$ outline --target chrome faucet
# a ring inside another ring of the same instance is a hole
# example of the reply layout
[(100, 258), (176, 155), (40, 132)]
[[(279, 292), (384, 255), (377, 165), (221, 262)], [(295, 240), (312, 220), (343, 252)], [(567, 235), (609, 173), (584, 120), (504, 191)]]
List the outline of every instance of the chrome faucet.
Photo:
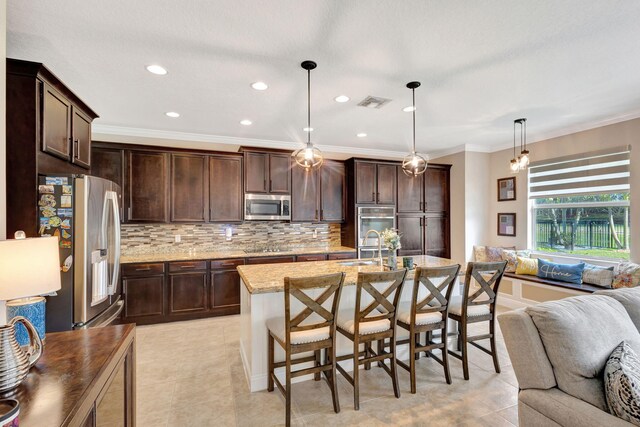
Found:
[[(382, 240), (381, 236), (379, 232), (373, 229), (371, 229), (366, 232), (363, 244), (366, 245), (369, 234), (372, 233), (376, 234), (378, 238), (378, 259), (377, 261), (381, 267), (383, 265), (382, 254)], [(373, 256), (372, 259), (376, 259)]]

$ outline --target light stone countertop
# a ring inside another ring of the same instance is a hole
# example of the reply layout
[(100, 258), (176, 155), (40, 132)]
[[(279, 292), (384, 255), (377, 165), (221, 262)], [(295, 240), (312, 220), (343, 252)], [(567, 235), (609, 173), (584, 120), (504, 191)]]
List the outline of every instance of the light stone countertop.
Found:
[(332, 246), (330, 247), (313, 247), (307, 248), (299, 247), (288, 250), (275, 252), (247, 252), (240, 250), (229, 251), (201, 250), (166, 252), (157, 252), (134, 254), (128, 254), (122, 255), (120, 262), (122, 264), (160, 262), (222, 259), (264, 257), (301, 255), (314, 254), (356, 252), (354, 248), (342, 246)]
[[(250, 294), (284, 292), (284, 277), (304, 277), (342, 272), (346, 273), (344, 285), (356, 285), (358, 272), (371, 272), (388, 271), (383, 267), (376, 265), (353, 266), (341, 265), (350, 260), (337, 260), (335, 261), (325, 261), (253, 265), (242, 265), (237, 268), (244, 284)], [(458, 263), (450, 259), (422, 255), (413, 257), (415, 265), (419, 267), (440, 267)], [(408, 271), (406, 278), (410, 280), (414, 278), (415, 269)], [(466, 263), (461, 263), (460, 275), (465, 273)], [(399, 264), (401, 268), (402, 257), (398, 257)]]

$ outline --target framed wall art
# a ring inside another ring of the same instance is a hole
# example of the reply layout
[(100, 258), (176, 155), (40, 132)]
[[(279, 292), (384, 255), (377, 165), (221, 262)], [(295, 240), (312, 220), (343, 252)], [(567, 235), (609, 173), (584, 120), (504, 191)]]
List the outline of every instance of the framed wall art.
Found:
[(497, 234), (500, 236), (516, 236), (516, 213), (498, 213), (497, 222)]
[(505, 201), (509, 201), (516, 200), (516, 177), (508, 177), (508, 178), (497, 179), (498, 195), (498, 202)]

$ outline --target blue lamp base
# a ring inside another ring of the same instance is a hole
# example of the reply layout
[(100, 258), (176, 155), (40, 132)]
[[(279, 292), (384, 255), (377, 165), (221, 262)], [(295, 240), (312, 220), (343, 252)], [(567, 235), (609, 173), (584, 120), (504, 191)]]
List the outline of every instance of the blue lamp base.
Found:
[[(44, 343), (45, 337), (45, 307), (46, 299), (43, 297), (31, 297), (12, 300), (6, 303), (7, 321), (9, 321), (16, 316), (20, 316), (24, 317), (32, 323), (38, 333), (39, 337)], [(16, 334), (16, 338), (20, 346), (28, 346), (30, 342), (28, 333), (25, 327), (21, 324), (15, 325)]]

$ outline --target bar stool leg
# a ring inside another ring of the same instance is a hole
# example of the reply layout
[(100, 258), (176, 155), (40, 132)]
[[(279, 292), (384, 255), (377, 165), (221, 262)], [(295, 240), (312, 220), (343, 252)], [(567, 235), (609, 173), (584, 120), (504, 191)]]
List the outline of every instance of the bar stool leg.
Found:
[(359, 410), (359, 345), (357, 337), (354, 342), (353, 371), (353, 376), (354, 398), (354, 410)]
[[(365, 355), (365, 359), (367, 359), (372, 356), (371, 349), (371, 342), (368, 342), (364, 344)], [(365, 362), (365, 370), (370, 370), (371, 368), (371, 362)]]
[(441, 329), (442, 345), (443, 343), (442, 352), (442, 358), (445, 377), (447, 384), (452, 384), (451, 377), (449, 368), (448, 351), (448, 341), (447, 337), (448, 331), (447, 323), (446, 321), (442, 330)]
[(268, 339), (268, 389), (267, 387), (268, 392), (272, 392), (274, 389), (274, 383), (273, 379), (274, 371), (274, 339), (268, 331), (269, 336)]
[(410, 350), (409, 354), (410, 370), (410, 375), (411, 393), (414, 394), (416, 393), (416, 360), (418, 355), (415, 350), (417, 341), (418, 341), (419, 333), (410, 334)]
[(286, 410), (285, 408), (286, 414), (286, 426), (289, 427), (291, 424), (291, 361), (290, 354), (287, 354), (286, 359), (286, 381), (285, 400)]
[[(315, 367), (320, 366), (321, 364), (321, 350), (315, 350), (314, 354), (315, 362)], [(314, 374), (314, 380), (316, 381), (320, 381), (321, 377), (321, 373), (319, 372), (318, 372)]]
[(493, 319), (491, 320), (490, 321), (490, 331), (491, 337), (490, 339), (491, 349), (493, 360), (494, 366), (496, 373), (500, 373), (501, 372), (499, 363), (496, 343), (495, 334), (495, 329), (494, 325), (495, 321)]
[(462, 319), (460, 323), (461, 325), (461, 332), (460, 336), (461, 348), (461, 354), (463, 365), (463, 372), (465, 380), (469, 380), (468, 354), (467, 347), (467, 325), (465, 319)]
[(396, 339), (395, 334), (390, 339), (390, 351), (392, 355), (391, 360), (391, 365), (392, 379), (394, 391), (395, 398), (400, 398), (400, 391), (398, 383), (397, 367), (396, 352)]
[(338, 393), (337, 376), (336, 364), (335, 345), (331, 349), (331, 354), (329, 357), (329, 349), (326, 350), (325, 357), (327, 358), (331, 357), (330, 362), (332, 366), (330, 371), (331, 377), (331, 389), (334, 411), (335, 413), (339, 413), (340, 409)]

